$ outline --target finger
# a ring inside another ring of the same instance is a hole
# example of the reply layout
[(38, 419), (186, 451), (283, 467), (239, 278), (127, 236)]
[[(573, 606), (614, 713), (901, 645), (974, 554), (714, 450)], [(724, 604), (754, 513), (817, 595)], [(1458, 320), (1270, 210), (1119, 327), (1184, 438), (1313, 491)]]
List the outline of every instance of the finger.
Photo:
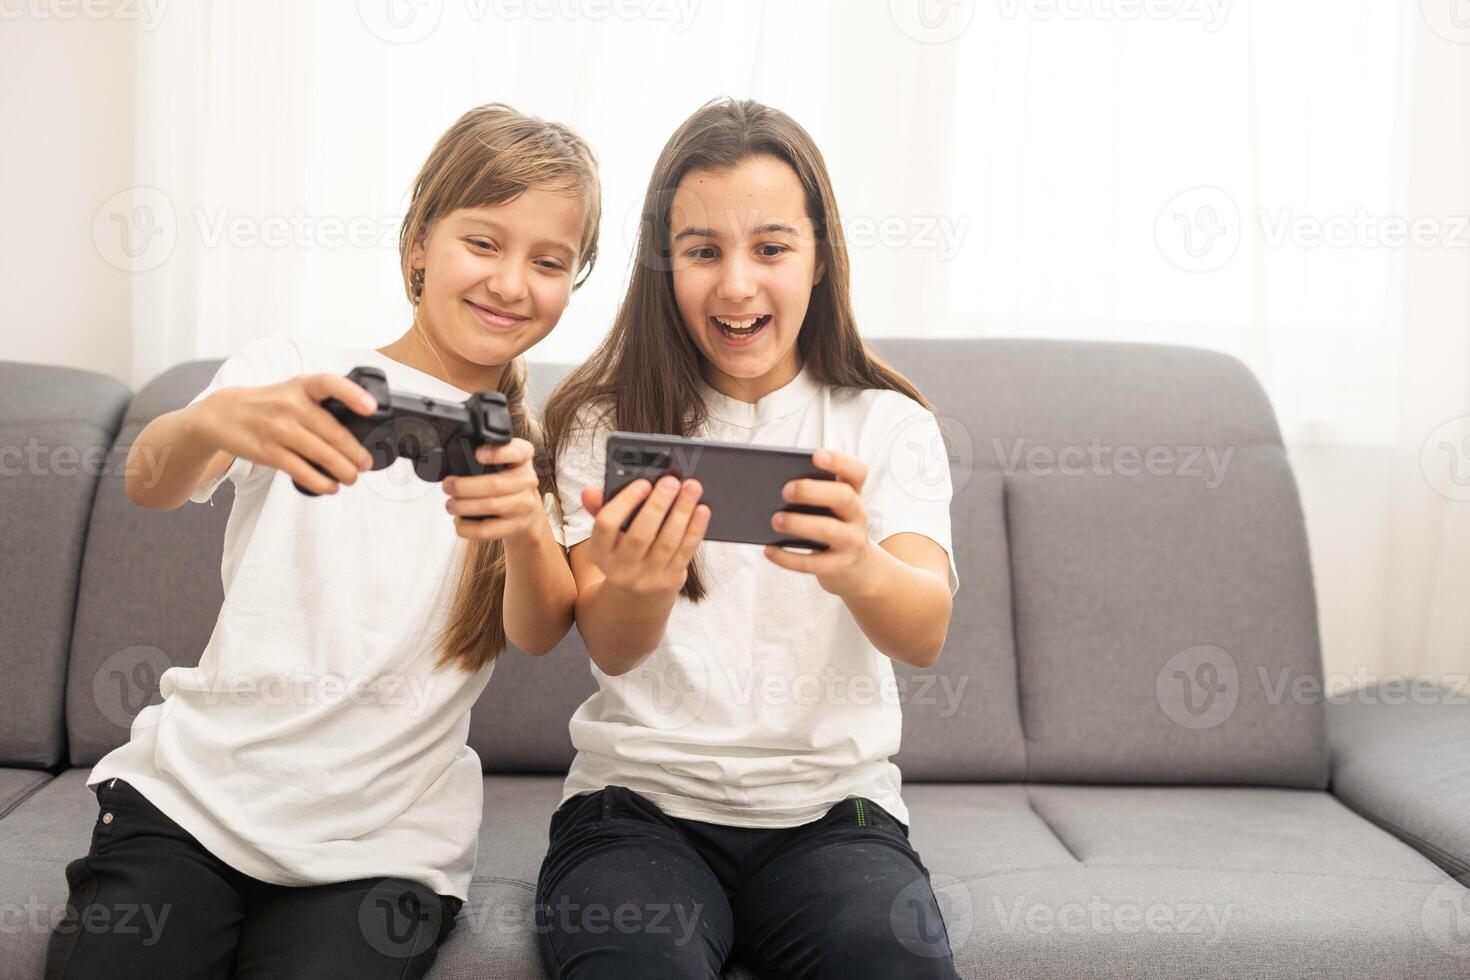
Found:
[(704, 539), (712, 514), (711, 508), (705, 504), (699, 504), (695, 509), (687, 527), (682, 541), (670, 561), (675, 567), (682, 568), (687, 567), (699, 545)]
[(328, 495), (336, 493), (339, 487), (338, 482), (327, 475), (321, 473), (311, 466), (301, 457), (284, 449), (264, 454), (262, 462), (285, 473), (297, 483), (318, 495)]
[(518, 521), (508, 518), (485, 517), (479, 519), (460, 517), (456, 516), (454, 520), (455, 531), (460, 537), (472, 540), (490, 540), (504, 538), (518, 526)]
[(528, 466), (518, 466), (511, 470), (473, 476), (447, 476), (443, 482), (445, 491), (453, 496), (470, 497), (502, 496), (522, 492), (536, 487), (539, 483), (535, 474)]
[(616, 546), (622, 533), (622, 525), (632, 511), (641, 504), (651, 491), (651, 483), (646, 479), (640, 478), (624, 488), (609, 501), (605, 501), (595, 519), (592, 537), (600, 553), (607, 554)]
[(361, 415), (372, 415), (378, 407), (375, 399), (362, 387), (343, 376), (325, 373), (304, 376), (304, 387), (307, 394), (313, 401), (319, 403), (329, 397), (336, 398)]
[(648, 555), (650, 561), (661, 567), (667, 564), (682, 542), (696, 506), (702, 494), (702, 486), (694, 479), (684, 481)]
[(854, 536), (853, 526), (839, 519), (820, 515), (797, 514), (786, 512), (779, 512), (772, 518), (772, 527), (782, 534), (823, 543), (831, 547), (839, 547), (849, 542)]
[(783, 488), (783, 500), (797, 504), (828, 507), (842, 520), (856, 522), (865, 513), (856, 490), (849, 484), (838, 481), (818, 479), (799, 479), (788, 482)]
[(668, 512), (676, 497), (679, 481), (670, 475), (659, 479), (631, 524), (616, 546), (617, 551), (633, 560), (640, 560), (648, 554)]
[(855, 456), (828, 449), (820, 449), (813, 454), (813, 462), (819, 468), (834, 473), (840, 480), (861, 491), (867, 473), (867, 466), (863, 461)]
[(534, 454), (534, 446), (525, 439), (516, 438), (507, 443), (499, 445), (486, 445), (478, 447), (475, 454), (478, 462), (489, 465), (517, 466), (532, 461)]
[(828, 556), (821, 553), (804, 554), (787, 551), (777, 546), (767, 545), (764, 549), (764, 556), (776, 565), (793, 571), (810, 574), (819, 574), (823, 569), (822, 561)]
[(303, 425), (332, 446), (362, 471), (371, 469), (373, 457), (351, 432), (326, 410), (319, 405), (313, 404), (302, 415)]
[(452, 497), (445, 501), (446, 510), (453, 515), (472, 517), (493, 516), (511, 518), (522, 516), (535, 506), (539, 509), (539, 502), (534, 504), (526, 499), (524, 494), (517, 493), (498, 496)]
[(581, 490), (581, 500), (585, 510), (595, 518), (603, 507), (603, 492), (602, 488), (586, 487)]
[(355, 482), (360, 472), (355, 462), (305, 426), (292, 426), (283, 437), (282, 443), (285, 448), (324, 468), (338, 481), (350, 485)]

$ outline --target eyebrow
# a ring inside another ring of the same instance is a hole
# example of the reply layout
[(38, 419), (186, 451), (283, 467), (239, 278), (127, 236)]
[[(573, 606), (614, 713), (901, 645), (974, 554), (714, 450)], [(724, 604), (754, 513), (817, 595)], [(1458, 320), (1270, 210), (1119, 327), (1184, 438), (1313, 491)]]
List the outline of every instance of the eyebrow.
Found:
[[(694, 237), (719, 239), (722, 237), (715, 229), (686, 227), (678, 232), (674, 237), (672, 241), (677, 242), (687, 237)], [(753, 230), (755, 235), (768, 234), (778, 234), (797, 235), (796, 229), (784, 223), (776, 222), (770, 222), (762, 225)]]
[[(568, 257), (576, 257), (577, 249), (566, 242), (555, 240), (545, 240), (533, 243), (533, 250), (544, 248), (549, 248), (565, 252)], [(464, 215), (461, 220), (468, 224), (478, 225), (488, 229), (498, 234), (503, 232), (503, 226), (487, 218), (474, 215)]]

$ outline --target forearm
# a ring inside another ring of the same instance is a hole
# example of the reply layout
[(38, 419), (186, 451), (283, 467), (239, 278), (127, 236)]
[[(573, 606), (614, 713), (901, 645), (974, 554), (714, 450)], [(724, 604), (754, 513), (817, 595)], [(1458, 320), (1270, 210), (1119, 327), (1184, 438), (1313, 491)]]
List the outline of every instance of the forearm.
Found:
[(130, 448), (125, 468), (125, 485), (129, 498), (138, 505), (156, 510), (172, 510), (185, 503), (198, 486), (209, 464), (218, 450), (199, 435), (191, 424), (194, 405), (158, 416), (144, 428)]
[(540, 656), (554, 648), (571, 628), (576, 594), (575, 581), (563, 550), (553, 537), (548, 524), (543, 520), (537, 522), (531, 535), (506, 540), (506, 575), (503, 610), (507, 639), (528, 653)]
[(584, 590), (576, 599), (576, 621), (591, 658), (602, 672), (611, 676), (620, 675), (637, 666), (658, 646), (666, 629), (669, 615), (678, 596), (643, 596), (621, 590), (602, 578)]
[(843, 599), (861, 629), (878, 650), (893, 659), (920, 668), (931, 667), (938, 660), (946, 639), (953, 604), (947, 584), (931, 572), (908, 564), (876, 544), (870, 544), (874, 571), (866, 577), (861, 589)]

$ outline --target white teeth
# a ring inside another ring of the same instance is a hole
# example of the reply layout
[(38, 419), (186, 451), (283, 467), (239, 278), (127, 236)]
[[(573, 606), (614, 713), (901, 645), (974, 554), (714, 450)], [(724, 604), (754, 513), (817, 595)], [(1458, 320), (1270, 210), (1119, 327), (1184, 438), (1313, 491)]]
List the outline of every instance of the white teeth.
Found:
[(754, 326), (761, 318), (760, 316), (740, 319), (729, 319), (718, 316), (714, 318), (722, 325), (731, 329), (740, 330), (746, 330)]

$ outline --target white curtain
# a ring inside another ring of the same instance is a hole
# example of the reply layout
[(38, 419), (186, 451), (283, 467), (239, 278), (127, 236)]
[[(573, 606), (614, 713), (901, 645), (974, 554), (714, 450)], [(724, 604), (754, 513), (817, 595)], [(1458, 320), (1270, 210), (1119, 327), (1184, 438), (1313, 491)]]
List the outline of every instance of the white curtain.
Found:
[(221, 356), (260, 334), (284, 332), (342, 344), (384, 343), (406, 328), (394, 237), (410, 180), (434, 140), (464, 108), (495, 99), (574, 126), (601, 154), (605, 215), (600, 266), (537, 357), (578, 360), (606, 329), (623, 287), (641, 192), (659, 148), (680, 119), (714, 94), (749, 95), (787, 110), (814, 134), (832, 171), (851, 249), (859, 319), (869, 336), (1037, 336), (1159, 341), (1219, 348), (1245, 360), (1272, 396), (1303, 490), (1319, 593), (1327, 670), (1340, 678), (1428, 672), (1447, 680), (1470, 672), (1470, 87), (1470, 5), (1464, 0), (780, 0), (382, 0), (244, 3), (196, 0), (139, 26), (136, 188), (110, 207), (133, 278), (134, 380), (138, 384), (181, 359)]

